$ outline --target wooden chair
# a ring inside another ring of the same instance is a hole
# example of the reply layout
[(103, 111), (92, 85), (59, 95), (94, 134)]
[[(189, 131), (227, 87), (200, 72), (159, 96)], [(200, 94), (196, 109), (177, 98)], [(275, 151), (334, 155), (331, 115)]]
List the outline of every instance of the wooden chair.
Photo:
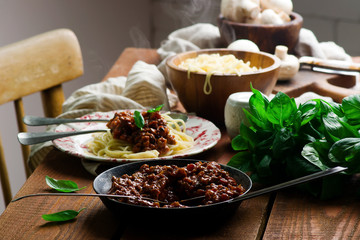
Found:
[[(64, 96), (61, 84), (70, 80), (77, 78), (83, 74), (83, 65), (80, 47), (76, 36), (70, 29), (57, 29), (0, 48), (0, 105), (12, 101), (14, 102), (18, 127), (20, 132), (28, 131), (22, 120), (25, 114), (24, 111), (22, 98), (33, 93), (40, 92), (45, 116), (50, 117), (57, 117), (62, 111), (62, 104), (64, 101)], [(6, 206), (11, 201), (12, 197), (7, 169), (1, 139), (0, 137), (0, 178)], [(27, 177), (31, 174), (27, 164), (27, 160), (29, 156), (30, 150), (29, 146), (22, 146), (22, 151), (25, 169)]]

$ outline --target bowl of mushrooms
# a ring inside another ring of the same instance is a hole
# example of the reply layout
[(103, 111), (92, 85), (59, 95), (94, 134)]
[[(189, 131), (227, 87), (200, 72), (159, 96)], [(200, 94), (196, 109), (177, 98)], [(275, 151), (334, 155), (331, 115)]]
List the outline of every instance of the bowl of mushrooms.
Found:
[(287, 46), (291, 54), (298, 41), (300, 30), (302, 26), (303, 20), (302, 16), (292, 11), (293, 7), (291, 0), (242, 0), (236, 1), (226, 0), (222, 0), (221, 5), (221, 12), (218, 18), (218, 25), (222, 40), (225, 45), (228, 45), (238, 39), (248, 39), (254, 42), (259, 48), (262, 51), (274, 54), (276, 46), (281, 45)]

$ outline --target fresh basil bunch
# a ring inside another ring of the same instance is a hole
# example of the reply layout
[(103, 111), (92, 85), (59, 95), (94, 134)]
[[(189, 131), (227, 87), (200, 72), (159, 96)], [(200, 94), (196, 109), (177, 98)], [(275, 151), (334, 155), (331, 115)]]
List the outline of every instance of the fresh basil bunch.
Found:
[[(270, 101), (257, 90), (251, 87), (253, 94), (249, 100), (250, 111), (243, 110), (251, 126), (240, 125), (240, 134), (232, 140), (232, 148), (240, 152), (233, 156), (228, 164), (246, 172), (251, 172), (252, 181), (267, 184), (273, 184), (288, 180), (336, 166), (348, 167), (347, 174), (349, 175), (360, 172), (360, 95), (355, 95), (344, 98), (341, 104), (317, 99), (311, 100), (297, 107), (294, 99), (281, 92), (277, 93), (275, 97)], [(329, 198), (341, 193), (343, 177), (338, 175), (325, 178), (320, 184), (311, 183), (301, 186), (315, 195), (324, 198)]]

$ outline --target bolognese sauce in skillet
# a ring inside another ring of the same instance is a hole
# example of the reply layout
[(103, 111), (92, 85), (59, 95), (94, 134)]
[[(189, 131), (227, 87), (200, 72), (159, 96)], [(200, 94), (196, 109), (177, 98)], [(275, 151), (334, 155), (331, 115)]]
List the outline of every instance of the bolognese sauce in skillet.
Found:
[[(184, 167), (179, 167), (175, 165), (167, 165), (163, 166), (159, 165), (154, 166), (150, 166), (146, 164), (142, 165), (139, 170), (131, 175), (125, 174), (120, 177), (112, 176), (112, 186), (109, 192), (110, 194), (121, 195), (134, 196), (134, 198), (126, 198), (116, 199), (119, 201), (138, 205), (154, 207), (175, 208), (173, 207), (183, 208), (188, 206), (181, 204), (181, 200), (195, 197), (204, 196), (201, 204), (204, 205), (225, 201), (234, 198), (243, 194), (246, 190), (231, 177), (227, 171), (223, 170), (219, 164), (215, 162), (198, 162), (189, 164)], [(143, 197), (150, 198), (168, 203), (162, 206), (158, 202), (141, 199)]]

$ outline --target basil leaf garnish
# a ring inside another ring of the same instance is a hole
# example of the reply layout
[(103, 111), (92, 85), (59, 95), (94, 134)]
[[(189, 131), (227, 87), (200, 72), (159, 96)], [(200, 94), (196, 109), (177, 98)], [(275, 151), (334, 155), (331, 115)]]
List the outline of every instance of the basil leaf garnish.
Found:
[(57, 222), (61, 222), (71, 220), (75, 218), (81, 211), (85, 209), (86, 208), (83, 208), (78, 211), (72, 210), (67, 210), (54, 213), (50, 214), (44, 214), (43, 213), (42, 218), (47, 221)]
[(134, 111), (134, 116), (135, 124), (138, 128), (142, 129), (143, 128), (145, 123), (144, 119), (142, 115), (139, 111)]
[(150, 113), (157, 112), (161, 110), (164, 105), (165, 104), (160, 104), (162, 105), (159, 105), (154, 108), (148, 110), (147, 112)]
[[(144, 119), (142, 115), (139, 111), (134, 111), (134, 116), (135, 124), (138, 128), (142, 129), (144, 127), (145, 123)], [(154, 108), (148, 110), (147, 113), (152, 113), (160, 111), (164, 105), (165, 104), (160, 104), (162, 105), (159, 105)]]
[(85, 188), (86, 188), (86, 186), (79, 188), (77, 184), (75, 182), (68, 180), (57, 180), (52, 178), (48, 176), (45, 177), (47, 185), (56, 190), (60, 192), (72, 192), (81, 190)]

